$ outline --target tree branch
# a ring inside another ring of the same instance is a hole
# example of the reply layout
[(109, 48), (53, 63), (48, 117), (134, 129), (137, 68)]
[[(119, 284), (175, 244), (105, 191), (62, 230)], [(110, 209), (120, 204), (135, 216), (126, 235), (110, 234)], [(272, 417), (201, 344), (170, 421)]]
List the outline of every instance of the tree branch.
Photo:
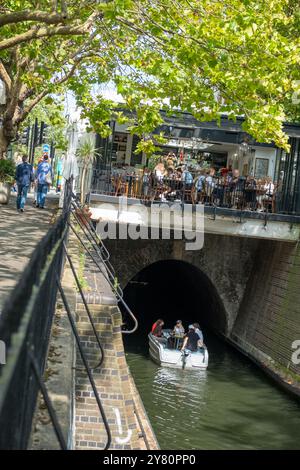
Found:
[(0, 76), (3, 81), (4, 82), (6, 87), (8, 91), (10, 91), (12, 83), (11, 84), (11, 79), (8, 73), (7, 72), (6, 68), (4, 66), (2, 61), (0, 59)]
[(51, 13), (39, 11), (34, 12), (29, 10), (25, 10), (23, 11), (18, 11), (8, 14), (0, 15), (0, 27), (10, 24), (14, 24), (26, 21), (31, 21), (40, 22), (48, 24), (57, 24), (64, 23), (66, 19), (66, 14)]
[[(17, 119), (16, 118), (15, 124), (19, 124), (21, 122), (25, 120), (28, 115), (32, 110), (44, 97), (50, 93), (50, 89), (45, 89), (47, 90), (44, 90), (35, 97), (28, 105), (24, 110), (21, 116)], [(60, 85), (64, 83), (72, 76), (73, 76), (78, 66), (82, 59), (78, 59), (71, 68), (68, 73), (65, 74), (65, 76), (61, 78), (54, 81), (54, 85)]]
[(24, 110), (21, 116), (15, 120), (15, 124), (19, 124), (21, 122), (25, 120), (28, 115), (37, 104), (49, 93), (49, 90), (44, 90), (44, 91), (38, 94), (28, 105)]
[(0, 42), (0, 51), (13, 47), (24, 42), (28, 42), (34, 39), (37, 39), (45, 37), (61, 36), (82, 35), (88, 34), (89, 31), (97, 17), (101, 18), (102, 14), (96, 11), (83, 23), (78, 25), (68, 25), (53, 27), (43, 27), (39, 28), (35, 27), (25, 32), (4, 40)]

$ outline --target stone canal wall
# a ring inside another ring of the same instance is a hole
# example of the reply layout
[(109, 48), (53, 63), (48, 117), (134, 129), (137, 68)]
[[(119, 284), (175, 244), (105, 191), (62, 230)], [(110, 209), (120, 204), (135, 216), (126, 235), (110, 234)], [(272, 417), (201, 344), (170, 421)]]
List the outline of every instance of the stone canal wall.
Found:
[(265, 370), (281, 381), (285, 387), (294, 391), (300, 395), (300, 364), (295, 363), (292, 357), (295, 352), (295, 341), (300, 340), (300, 245), (295, 246), (286, 243), (269, 241), (259, 243), (252, 270), (240, 309), (230, 337), (235, 345), (265, 368)]

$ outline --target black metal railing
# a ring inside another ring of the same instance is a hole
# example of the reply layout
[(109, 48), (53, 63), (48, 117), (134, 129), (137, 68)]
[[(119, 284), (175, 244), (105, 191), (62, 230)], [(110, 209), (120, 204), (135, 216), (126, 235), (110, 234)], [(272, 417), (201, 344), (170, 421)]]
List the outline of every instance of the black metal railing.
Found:
[(269, 180), (256, 180), (250, 177), (217, 177), (206, 173), (199, 181), (199, 175), (193, 172), (187, 177), (176, 174), (170, 175), (158, 175), (153, 172), (128, 172), (117, 170), (94, 170), (92, 179), (91, 194), (101, 194), (111, 196), (124, 196), (138, 200), (143, 203), (168, 202), (175, 202), (195, 204), (201, 203), (207, 206), (237, 210), (281, 214), (300, 215), (299, 201), (300, 197), (300, 182), (290, 192), (282, 191), (280, 183), (274, 184)]
[[(91, 385), (107, 436), (107, 440), (104, 450), (109, 448), (111, 441), (111, 431), (93, 377), (93, 370), (98, 369), (103, 365), (104, 351), (70, 254), (68, 253), (66, 241), (70, 227), (107, 281), (116, 297), (134, 321), (134, 327), (130, 330), (122, 333), (132, 333), (138, 326), (136, 318), (124, 301), (122, 290), (116, 281), (115, 272), (109, 260), (110, 255), (94, 228), (85, 210), (72, 192), (72, 181), (65, 184), (63, 210), (55, 223), (37, 246), (19, 282), (5, 304), (0, 319), (0, 339), (5, 342), (8, 359), (6, 364), (0, 368), (0, 449), (26, 449), (29, 441), (39, 390), (43, 397), (56, 435), (61, 448), (66, 450), (67, 444), (43, 379), (49, 344), (50, 335), (58, 291), (64, 305), (83, 365)], [(60, 279), (65, 259), (69, 265), (84, 305), (99, 351), (99, 359), (95, 365), (89, 364), (83, 348), (71, 310)], [(78, 227), (83, 233), (79, 236)]]
[(56, 302), (56, 276), (61, 273), (63, 260), (63, 241), (66, 237), (67, 227), (68, 211), (64, 210), (54, 225), (36, 247), (28, 264), (18, 284), (4, 305), (0, 320), (0, 338), (6, 343), (7, 357), (7, 363), (0, 368), (0, 449), (25, 449), (28, 443), (40, 384), (40, 379), (43, 375), (46, 361), (49, 339)]

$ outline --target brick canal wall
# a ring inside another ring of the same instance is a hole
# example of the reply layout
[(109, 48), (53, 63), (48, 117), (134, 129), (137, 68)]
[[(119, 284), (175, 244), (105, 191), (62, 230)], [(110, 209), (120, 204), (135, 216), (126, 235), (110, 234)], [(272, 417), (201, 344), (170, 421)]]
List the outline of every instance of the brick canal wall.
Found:
[(294, 351), (293, 343), (300, 340), (300, 245), (295, 246), (286, 243), (266, 241), (260, 243), (255, 258), (251, 273), (240, 309), (230, 337), (235, 345), (265, 368), (266, 372), (270, 373), (286, 387), (300, 395), (300, 364), (293, 363), (292, 356)]
[[(72, 241), (69, 251), (82, 287), (98, 334), (103, 348), (105, 358), (101, 367), (91, 371), (107, 418), (112, 436), (111, 449), (159, 449), (158, 444), (139, 395), (127, 366), (124, 350), (121, 330), (122, 316), (110, 287), (102, 274), (88, 263), (77, 244)], [(62, 301), (58, 297), (57, 308), (50, 341), (48, 358), (44, 378), (49, 395), (53, 403), (64, 437), (69, 449), (90, 450), (99, 450), (104, 448), (107, 441), (107, 437), (101, 416), (85, 369), (78, 351)], [(62, 284), (77, 325), (81, 343), (90, 368), (98, 366), (101, 355), (81, 297), (77, 291), (74, 279), (67, 261), (66, 262)], [(51, 450), (60, 448), (47, 410), (43, 400), (40, 396), (36, 409), (29, 448), (36, 450)]]
[[(122, 316), (110, 287), (102, 274), (87, 262), (84, 274), (85, 284), (85, 294), (105, 355), (104, 361), (101, 367), (93, 370), (93, 376), (109, 425), (112, 435), (112, 441), (110, 449), (144, 449), (148, 448), (157, 449), (158, 445), (137, 390), (130, 375), (126, 361), (121, 332)], [(74, 449), (103, 449), (107, 441), (107, 436), (89, 380), (86, 373), (82, 368), (82, 362), (77, 350), (75, 381), (74, 432)], [(81, 298), (78, 293), (76, 309), (77, 326), (85, 354), (91, 367), (95, 367), (98, 363), (101, 355)]]

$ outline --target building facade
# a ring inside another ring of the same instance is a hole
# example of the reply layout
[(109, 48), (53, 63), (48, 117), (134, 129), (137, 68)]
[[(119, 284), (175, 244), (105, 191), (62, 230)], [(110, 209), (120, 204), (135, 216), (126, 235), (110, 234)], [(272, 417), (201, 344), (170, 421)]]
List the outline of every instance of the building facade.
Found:
[[(280, 152), (274, 144), (258, 143), (249, 135), (242, 130), (243, 119), (238, 119), (234, 122), (229, 120), (225, 117), (221, 119), (220, 127), (215, 121), (209, 122), (198, 122), (190, 113), (182, 113), (178, 116), (170, 117), (162, 112), (165, 122), (153, 132), (154, 138), (156, 133), (163, 132), (166, 138), (166, 144), (158, 146), (160, 155), (174, 154), (186, 163), (196, 164), (205, 162), (208, 166), (212, 166), (217, 170), (223, 167), (231, 167), (238, 170), (242, 176), (251, 175), (257, 178), (269, 177), (276, 180), (276, 161)], [(138, 136), (130, 134), (126, 125), (111, 121), (112, 134), (109, 138), (103, 139), (98, 135), (96, 139), (96, 147), (100, 149), (101, 157), (96, 164), (96, 167), (109, 167), (120, 166), (140, 168), (148, 164), (146, 155), (134, 152), (139, 141)]]

